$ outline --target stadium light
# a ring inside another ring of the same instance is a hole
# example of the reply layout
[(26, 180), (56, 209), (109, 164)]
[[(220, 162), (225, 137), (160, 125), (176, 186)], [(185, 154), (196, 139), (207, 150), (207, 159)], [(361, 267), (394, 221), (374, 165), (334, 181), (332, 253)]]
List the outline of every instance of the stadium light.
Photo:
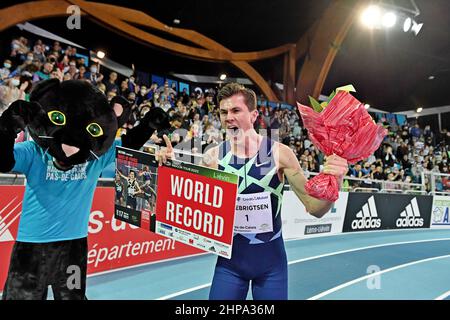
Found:
[(384, 14), (382, 20), (382, 25), (387, 28), (391, 28), (391, 27), (395, 26), (395, 25), (397, 21), (397, 15), (393, 12), (388, 12)]
[(105, 56), (105, 52), (101, 51), (97, 51), (97, 56), (99, 59), (103, 59)]
[(405, 19), (403, 27), (403, 30), (405, 33), (410, 31), (412, 26), (412, 20), (409, 16), (407, 19)]
[(365, 104), (364, 106), (366, 110), (370, 108), (370, 105), (369, 104)]
[(227, 77), (227, 75), (225, 74), (221, 74), (219, 79), (222, 81), (224, 81)]
[(416, 109), (417, 114), (418, 113), (422, 112), (423, 108), (421, 107), (420, 107)]
[(423, 23), (418, 23), (413, 20), (413, 24), (411, 29), (414, 33), (417, 36), (421, 30), (423, 26)]
[(380, 8), (377, 6), (373, 5), (371, 6), (370, 6), (363, 12), (361, 16), (361, 20), (363, 24), (370, 28), (374, 28), (378, 25), (380, 21), (381, 13)]
[(411, 32), (417, 36), (423, 27), (423, 23), (416, 22), (416, 17), (420, 15), (420, 11), (414, 0), (408, 0), (412, 3), (410, 7), (401, 6), (390, 3), (388, 1), (380, 0), (377, 5), (371, 5), (364, 10), (361, 15), (361, 22), (370, 29), (386, 29), (394, 27), (400, 19), (403, 23), (403, 29), (404, 33)]

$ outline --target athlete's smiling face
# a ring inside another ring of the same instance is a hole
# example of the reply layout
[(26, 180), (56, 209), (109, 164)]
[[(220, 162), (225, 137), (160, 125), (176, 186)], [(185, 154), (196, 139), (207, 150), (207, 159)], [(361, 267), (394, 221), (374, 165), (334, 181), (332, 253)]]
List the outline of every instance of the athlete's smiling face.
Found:
[(258, 115), (258, 111), (256, 110), (250, 111), (245, 103), (244, 95), (237, 94), (227, 98), (220, 101), (220, 115), (222, 127), (226, 129), (227, 135), (233, 139), (243, 138), (242, 137), (247, 131), (253, 129), (253, 125)]

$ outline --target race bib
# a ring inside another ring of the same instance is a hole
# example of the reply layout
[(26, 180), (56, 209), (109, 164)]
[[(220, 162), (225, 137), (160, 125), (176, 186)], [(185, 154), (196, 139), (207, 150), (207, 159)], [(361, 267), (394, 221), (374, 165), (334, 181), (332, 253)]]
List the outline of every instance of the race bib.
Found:
[(260, 192), (262, 193), (243, 194), (239, 194), (237, 198), (234, 231), (238, 233), (261, 233), (273, 231), (273, 222), (270, 192)]

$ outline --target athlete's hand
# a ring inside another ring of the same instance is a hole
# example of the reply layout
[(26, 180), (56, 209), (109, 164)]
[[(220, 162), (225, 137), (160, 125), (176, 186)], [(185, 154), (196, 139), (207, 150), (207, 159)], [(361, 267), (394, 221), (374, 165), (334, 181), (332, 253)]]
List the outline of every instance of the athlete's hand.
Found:
[(156, 158), (159, 163), (159, 165), (162, 165), (164, 163), (166, 163), (167, 159), (173, 159), (175, 158), (173, 148), (170, 140), (167, 135), (163, 135), (163, 138), (166, 145), (166, 147), (159, 150), (156, 155)]
[(333, 175), (334, 175), (337, 179), (340, 185), (341, 184), (344, 176), (345, 176), (348, 171), (348, 164), (347, 160), (338, 156), (334, 154), (333, 155), (326, 157), (326, 159), (324, 165), (323, 173)]

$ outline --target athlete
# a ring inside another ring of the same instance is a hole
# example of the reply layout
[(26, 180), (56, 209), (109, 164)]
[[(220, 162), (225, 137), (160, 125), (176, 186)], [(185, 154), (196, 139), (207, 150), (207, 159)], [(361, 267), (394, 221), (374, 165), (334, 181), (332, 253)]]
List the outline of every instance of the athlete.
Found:
[(123, 206), (124, 206), (125, 202), (123, 195), (124, 189), (124, 184), (121, 179), (121, 177), (118, 172), (117, 174), (116, 172), (115, 179), (115, 185), (116, 195), (115, 200), (116, 198), (116, 204)]
[[(255, 300), (286, 300), (288, 296), (287, 258), (281, 231), (281, 208), (284, 182), (286, 177), (292, 189), (310, 214), (319, 218), (329, 211), (333, 203), (309, 196), (305, 190), (306, 179), (298, 161), (292, 150), (287, 146), (260, 135), (255, 131), (253, 126), (258, 116), (256, 105), (256, 96), (253, 91), (235, 83), (229, 83), (218, 92), (221, 122), (229, 139), (221, 144), (206, 151), (203, 158), (203, 165), (239, 175), (238, 195), (236, 206), (235, 229), (231, 259), (218, 257), (209, 296), (210, 300), (242, 300), (246, 298), (250, 282), (252, 286), (252, 295)], [(348, 165), (345, 159), (333, 155), (326, 158), (323, 169), (324, 173), (336, 176), (340, 184), (348, 169)], [(166, 150), (161, 151), (158, 156), (160, 162), (165, 162), (167, 158), (174, 158), (173, 149), (168, 138), (165, 135)], [(265, 208), (261, 210), (252, 210), (252, 208)], [(253, 206), (247, 205), (250, 199)]]
[(135, 209), (136, 211), (136, 196), (142, 192), (142, 191), (136, 179), (136, 175), (134, 171), (130, 169), (128, 176), (129, 177), (124, 176), (120, 171), (117, 171), (122, 178), (127, 179), (127, 198), (126, 202), (127, 208)]

